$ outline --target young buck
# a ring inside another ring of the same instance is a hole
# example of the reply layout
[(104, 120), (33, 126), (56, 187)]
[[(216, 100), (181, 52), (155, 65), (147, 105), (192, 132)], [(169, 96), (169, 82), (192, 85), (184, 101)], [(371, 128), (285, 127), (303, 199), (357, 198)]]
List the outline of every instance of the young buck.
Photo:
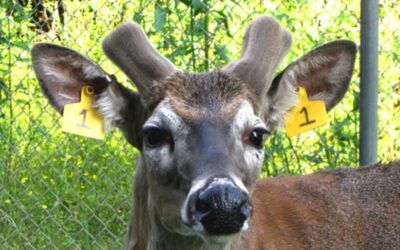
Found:
[(118, 127), (129, 142), (141, 152), (134, 185), (134, 203), (126, 245), (126, 249), (318, 249), (400, 249), (400, 168), (396, 166), (375, 166), (354, 170), (335, 170), (298, 177), (284, 177), (256, 181), (263, 161), (263, 146), (265, 140), (275, 128), (281, 126), (286, 114), (297, 102), (296, 88), (303, 87), (311, 100), (323, 100), (329, 112), (344, 96), (352, 75), (356, 52), (356, 44), (345, 40), (335, 41), (314, 49), (290, 65), (277, 76), (273, 77), (280, 62), (291, 46), (291, 35), (271, 17), (263, 16), (255, 19), (246, 30), (241, 57), (223, 68), (209, 73), (193, 74), (176, 69), (172, 63), (157, 53), (137, 24), (127, 23), (120, 26), (103, 40), (104, 53), (137, 85), (138, 93), (134, 92), (119, 83), (94, 62), (72, 50), (51, 44), (36, 44), (32, 50), (33, 66), (43, 92), (57, 112), (62, 113), (64, 105), (79, 102), (83, 84), (92, 86), (95, 94), (94, 106), (104, 118), (107, 127)]

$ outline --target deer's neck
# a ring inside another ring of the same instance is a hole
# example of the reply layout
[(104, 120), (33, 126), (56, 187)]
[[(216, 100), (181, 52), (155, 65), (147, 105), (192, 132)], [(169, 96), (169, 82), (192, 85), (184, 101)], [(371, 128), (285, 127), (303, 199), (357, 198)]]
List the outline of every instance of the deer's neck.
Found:
[(129, 226), (128, 239), (125, 246), (126, 250), (146, 249), (147, 250), (185, 250), (189, 249), (204, 250), (229, 250), (238, 249), (236, 244), (230, 244), (230, 242), (222, 244), (217, 243), (213, 244), (207, 242), (198, 236), (186, 236), (169, 231), (158, 221), (160, 221), (155, 212), (155, 208), (151, 204), (149, 196), (149, 187), (144, 172), (146, 169), (140, 159), (135, 179), (134, 192), (134, 205)]
[(197, 236), (185, 236), (174, 233), (169, 232), (163, 228), (158, 228), (158, 232), (154, 236), (154, 237), (151, 241), (149, 249), (154, 250), (158, 249), (163, 250), (185, 250), (189, 249), (204, 250), (226, 250), (231, 249), (225, 244), (210, 244), (205, 242), (204, 240)]
[(134, 184), (133, 207), (131, 214), (128, 230), (128, 236), (123, 250), (148, 249), (148, 243), (152, 237), (153, 232), (152, 228), (152, 212), (147, 209), (148, 197), (148, 184), (144, 174), (145, 169), (141, 158), (139, 158)]

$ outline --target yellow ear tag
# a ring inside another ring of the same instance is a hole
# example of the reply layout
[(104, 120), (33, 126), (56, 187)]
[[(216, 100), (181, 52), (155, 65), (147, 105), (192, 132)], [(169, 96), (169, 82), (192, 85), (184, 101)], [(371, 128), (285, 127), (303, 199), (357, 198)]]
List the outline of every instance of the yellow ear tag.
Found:
[(320, 100), (318, 101), (309, 101), (307, 95), (306, 90), (301, 87), (298, 89), (299, 99), (297, 105), (288, 113), (285, 119), (285, 128), (286, 132), (289, 137), (297, 135), (303, 133), (321, 126), (329, 122), (329, 119), (324, 102)]
[(93, 107), (92, 107), (94, 91), (91, 86), (83, 86), (81, 92), (81, 101), (78, 103), (69, 104), (64, 106), (64, 111), (63, 115), (62, 128), (64, 132), (70, 133), (92, 138), (99, 139), (103, 139), (105, 134), (104, 129), (104, 123), (103, 119)]

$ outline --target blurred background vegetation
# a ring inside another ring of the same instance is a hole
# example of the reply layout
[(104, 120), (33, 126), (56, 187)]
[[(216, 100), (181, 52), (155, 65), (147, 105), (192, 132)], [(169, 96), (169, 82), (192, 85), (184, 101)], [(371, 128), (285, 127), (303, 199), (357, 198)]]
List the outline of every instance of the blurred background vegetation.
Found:
[[(0, 244), (3, 249), (118, 249), (122, 246), (131, 206), (131, 188), (138, 151), (126, 144), (119, 131), (113, 131), (102, 141), (79, 137), (61, 132), (59, 117), (41, 94), (31, 66), (30, 49), (35, 42), (51, 42), (72, 48), (93, 59), (129, 87), (129, 81), (102, 53), (100, 44), (103, 38), (115, 27), (125, 21), (132, 20), (140, 24), (156, 48), (182, 69), (197, 72), (207, 71), (223, 65), (239, 56), (244, 30), (252, 19), (261, 14), (271, 14), (294, 35), (294, 46), (282, 64), (282, 68), (315, 46), (337, 39), (351, 39), (359, 44), (360, 32), (360, 1), (350, 0), (329, 1), (325, 0), (262, 1), (172, 0), (135, 1), (75, 0), (0, 0)], [(283, 131), (276, 131), (265, 145), (265, 159), (262, 176), (275, 176), (284, 174), (299, 175), (322, 169), (358, 165), (359, 70), (358, 62), (350, 89), (344, 100), (330, 115), (331, 125), (289, 139)], [(399, 0), (380, 0), (379, 106), (379, 160), (384, 162), (397, 158), (400, 152), (400, 31)]]

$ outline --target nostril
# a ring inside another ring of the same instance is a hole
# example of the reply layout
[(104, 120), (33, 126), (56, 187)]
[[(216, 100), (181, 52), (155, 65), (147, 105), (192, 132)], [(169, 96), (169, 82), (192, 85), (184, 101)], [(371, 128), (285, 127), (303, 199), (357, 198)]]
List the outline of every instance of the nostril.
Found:
[(252, 212), (252, 206), (250, 200), (245, 200), (240, 208), (240, 212), (247, 218), (251, 216)]
[(202, 216), (207, 214), (208, 213), (212, 210), (212, 206), (209, 202), (208, 200), (201, 196), (199, 196), (196, 202), (196, 212), (201, 214)]

